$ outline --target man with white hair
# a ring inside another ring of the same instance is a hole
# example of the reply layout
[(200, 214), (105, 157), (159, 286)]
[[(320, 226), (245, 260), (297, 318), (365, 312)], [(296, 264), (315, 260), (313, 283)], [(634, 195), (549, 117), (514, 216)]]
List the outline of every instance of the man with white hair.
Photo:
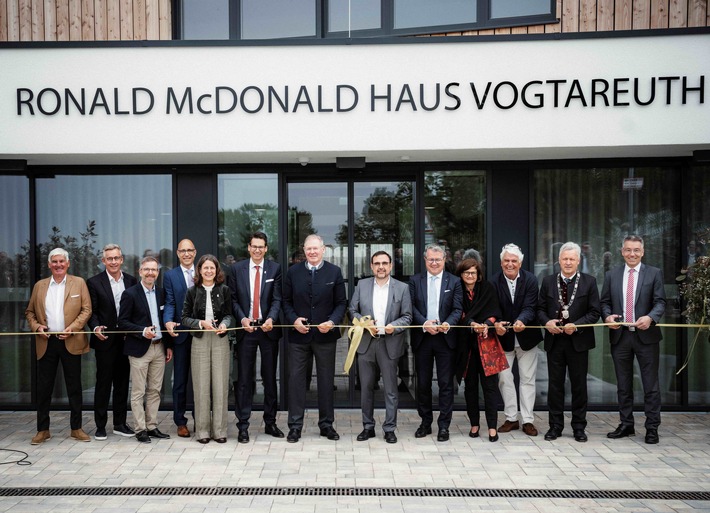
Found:
[(544, 348), (547, 353), (547, 362), (549, 378), (548, 400), (549, 418), (549, 429), (545, 435), (545, 440), (551, 441), (561, 436), (564, 426), (564, 410), (565, 380), (568, 370), (572, 396), (572, 425), (574, 439), (578, 442), (587, 442), (586, 427), (588, 354), (595, 346), (594, 328), (587, 325), (596, 324), (601, 312), (600, 302), (596, 279), (592, 276), (578, 271), (581, 258), (581, 247), (573, 242), (567, 242), (561, 246), (559, 253), (560, 272), (543, 278), (537, 308), (539, 322), (546, 327)]
[(518, 363), (520, 412), (523, 432), (530, 436), (537, 436), (538, 432), (534, 424), (534, 409), (536, 394), (536, 372), (538, 364), (538, 345), (542, 338), (540, 329), (525, 327), (536, 323), (536, 311), (539, 290), (536, 277), (531, 273), (521, 268), (525, 256), (517, 245), (510, 243), (503, 247), (500, 256), (501, 270), (494, 275), (491, 281), (498, 293), (498, 299), (502, 314), (501, 321), (494, 324), (510, 367), (498, 374), (499, 379), (498, 384), (504, 403), (505, 422), (497, 430), (504, 433), (521, 428), (518, 419), (518, 400), (513, 372), (513, 364), (516, 359)]
[(55, 248), (48, 254), (48, 266), (53, 276), (39, 281), (34, 286), (25, 314), (31, 330), (36, 333), (35, 340), (37, 363), (37, 433), (31, 440), (31, 445), (38, 445), (50, 439), (50, 413), (52, 395), (58, 366), (61, 361), (69, 401), (71, 437), (78, 441), (89, 442), (91, 438), (82, 430), (82, 408), (81, 355), (89, 351), (89, 341), (83, 329), (91, 315), (92, 310), (90, 296), (84, 279), (67, 274), (70, 264), (68, 252), (62, 248)]

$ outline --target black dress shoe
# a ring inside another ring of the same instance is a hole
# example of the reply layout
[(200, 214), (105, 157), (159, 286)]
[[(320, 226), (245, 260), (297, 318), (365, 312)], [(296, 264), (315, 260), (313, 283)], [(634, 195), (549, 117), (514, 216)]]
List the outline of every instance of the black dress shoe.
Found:
[(271, 424), (266, 424), (265, 429), (265, 433), (277, 438), (282, 438), (285, 436), (283, 432), (278, 427), (275, 423)]
[(340, 439), (340, 436), (332, 426), (328, 426), (330, 427), (322, 428), (320, 431), (320, 436), (325, 437), (329, 440), (336, 441)]
[(575, 429), (574, 431), (573, 429), (573, 434), (575, 441), (580, 442), (587, 442), (588, 438), (583, 429)]
[(375, 438), (375, 430), (373, 429), (363, 429), (357, 437), (357, 441), (359, 442), (363, 442), (370, 439), (371, 438)]
[(415, 432), (415, 438), (422, 438), (428, 435), (432, 434), (432, 429), (430, 425), (427, 425), (421, 424), (417, 429)]
[(650, 428), (646, 430), (645, 443), (648, 444), (658, 444), (659, 442), (659, 438), (658, 434), (657, 429)]
[(447, 429), (440, 429), (438, 432), (437, 437), (437, 441), (441, 442), (448, 441), (449, 439), (449, 430)]
[(223, 444), (227, 442), (227, 438), (226, 437), (222, 437), (220, 438), (216, 438), (215, 441), (220, 444)]
[(607, 433), (607, 438), (616, 439), (635, 435), (635, 430), (633, 426), (625, 426), (620, 424), (614, 431)]
[[(469, 437), (474, 438), (478, 438), (480, 435), (480, 426), (479, 429), (475, 432), (474, 432), (470, 430), (469, 433)], [(472, 428), (475, 427), (479, 427), (477, 426), (472, 426)]]
[(249, 441), (249, 434), (247, 429), (240, 429), (238, 434), (238, 438), (237, 438), (239, 443), (248, 443)]
[(162, 432), (157, 428), (150, 430), (147, 431), (148, 436), (152, 438), (165, 439), (169, 439), (170, 435)]
[(384, 432), (384, 438), (387, 443), (391, 443), (392, 444), (397, 443), (397, 439), (396, 434), (392, 431), (388, 432)]
[(147, 431), (141, 431), (137, 433), (136, 433), (135, 437), (138, 442), (145, 443), (151, 443), (151, 441)]
[(287, 436), (287, 442), (291, 443), (295, 443), (296, 442), (300, 439), (301, 435), (301, 430), (293, 428), (289, 430), (289, 432)]
[(208, 438), (201, 438), (197, 440), (200, 444), (206, 444), (210, 442), (210, 439)]
[(556, 440), (557, 438), (561, 436), (562, 432), (561, 429), (555, 427), (551, 427), (544, 436), (544, 439), (548, 441)]

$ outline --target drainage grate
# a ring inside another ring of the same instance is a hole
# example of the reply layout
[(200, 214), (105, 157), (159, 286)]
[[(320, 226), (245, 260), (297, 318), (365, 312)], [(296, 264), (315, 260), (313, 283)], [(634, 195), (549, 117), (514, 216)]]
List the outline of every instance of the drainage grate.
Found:
[(17, 488), (0, 488), (0, 497), (21, 496), (25, 497), (32, 496), (183, 496), (190, 495), (213, 496), (370, 496), (393, 497), (423, 497), (518, 498), (611, 499), (677, 501), (710, 501), (710, 492), (702, 491), (650, 491), (628, 490), (565, 490), (543, 489), (486, 489), (464, 488), (388, 488), (318, 487), (98, 487), (52, 488), (15, 487)]

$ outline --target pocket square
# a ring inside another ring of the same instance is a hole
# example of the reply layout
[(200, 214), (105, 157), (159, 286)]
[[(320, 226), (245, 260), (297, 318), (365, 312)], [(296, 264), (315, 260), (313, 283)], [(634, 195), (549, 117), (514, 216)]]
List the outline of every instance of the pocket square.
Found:
[(332, 281), (334, 282), (327, 282), (326, 285), (332, 285), (336, 282)]
[(275, 280), (273, 279), (268, 279), (263, 282), (266, 283), (272, 282)]
[(160, 308), (161, 311), (164, 310), (164, 305), (161, 305)]
[(451, 289), (448, 289), (443, 292), (446, 293), (447, 293), (451, 291)]

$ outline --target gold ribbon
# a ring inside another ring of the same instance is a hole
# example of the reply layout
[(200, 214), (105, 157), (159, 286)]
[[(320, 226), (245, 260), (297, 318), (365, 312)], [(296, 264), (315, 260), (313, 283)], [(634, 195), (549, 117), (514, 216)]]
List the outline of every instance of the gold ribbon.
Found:
[(365, 329), (368, 329), (369, 324), (372, 320), (370, 316), (363, 316), (362, 318), (353, 318), (353, 326), (348, 328), (348, 337), (350, 340), (350, 344), (347, 356), (344, 365), (344, 371), (345, 375), (348, 375)]

